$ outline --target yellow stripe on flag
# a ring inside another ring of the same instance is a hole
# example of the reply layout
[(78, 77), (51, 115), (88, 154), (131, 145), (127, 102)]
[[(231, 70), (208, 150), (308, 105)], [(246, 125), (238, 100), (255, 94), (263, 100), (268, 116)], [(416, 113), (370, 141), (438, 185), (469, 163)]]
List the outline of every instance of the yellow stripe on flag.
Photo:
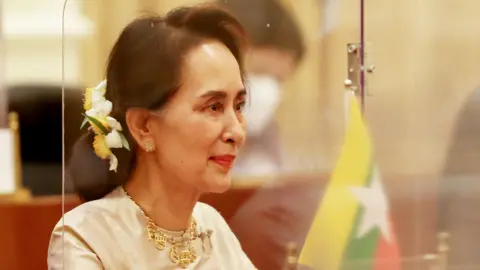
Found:
[(315, 217), (300, 256), (300, 263), (318, 269), (336, 270), (340, 267), (357, 214), (358, 210), (358, 202), (350, 191), (350, 187), (355, 186), (366, 186), (370, 172), (371, 152), (371, 142), (366, 127), (365, 127), (356, 97), (352, 94), (349, 104), (349, 115), (344, 144), (337, 164)]

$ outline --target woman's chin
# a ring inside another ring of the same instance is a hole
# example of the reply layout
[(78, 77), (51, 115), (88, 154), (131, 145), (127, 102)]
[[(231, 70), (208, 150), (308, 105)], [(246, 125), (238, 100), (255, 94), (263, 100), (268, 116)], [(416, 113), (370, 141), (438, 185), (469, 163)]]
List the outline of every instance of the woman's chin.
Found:
[(224, 175), (223, 177), (217, 176), (215, 176), (207, 180), (208, 191), (206, 192), (213, 193), (223, 193), (227, 191), (230, 188), (231, 184), (231, 177), (228, 175)]

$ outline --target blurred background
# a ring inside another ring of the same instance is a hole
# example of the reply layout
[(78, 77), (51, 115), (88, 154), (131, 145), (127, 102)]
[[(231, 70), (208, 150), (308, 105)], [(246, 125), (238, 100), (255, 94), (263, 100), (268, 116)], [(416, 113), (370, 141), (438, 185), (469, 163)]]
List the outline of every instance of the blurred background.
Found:
[[(480, 139), (480, 20), (478, 13), (480, 2), (472, 0), (455, 1), (443, 0), (374, 0), (364, 1), (363, 22), (360, 1), (346, 0), (219, 0), (245, 24), (253, 40), (248, 66), (250, 75), (264, 79), (263, 86), (270, 89), (269, 95), (254, 100), (252, 105), (271, 111), (272, 118), (254, 125), (243, 157), (238, 165), (232, 189), (225, 195), (206, 195), (203, 200), (220, 210), (259, 269), (282, 269), (289, 254), (288, 245), (293, 243), (301, 247), (339, 156), (346, 126), (344, 94), (347, 86), (344, 81), (359, 70), (357, 54), (348, 52), (348, 43), (359, 43), (363, 31), (366, 43), (364, 47), (366, 75), (365, 118), (374, 146), (374, 160), (380, 170), (401, 257), (401, 269), (480, 269), (480, 243), (474, 239), (480, 231)], [(62, 121), (62, 0), (3, 0), (1, 4), (1, 66), (0, 125), (8, 135), (0, 136), (0, 154), (5, 161), (0, 178), (0, 226), (0, 269), (45, 269), (49, 234), (61, 215), (62, 159), (62, 124), (65, 131), (65, 154), (68, 159), (72, 145), (80, 134), (83, 89), (97, 84), (102, 80), (109, 51), (123, 27), (136, 16), (152, 12), (163, 14), (176, 6), (197, 4), (206, 1), (188, 0), (70, 0), (65, 10), (65, 74), (64, 121)], [(74, 195), (74, 185), (66, 181), (66, 210), (81, 203)], [(259, 221), (256, 233), (247, 226), (253, 219)], [(251, 243), (257, 235), (265, 245)], [(274, 213), (274, 221), (265, 216)]]

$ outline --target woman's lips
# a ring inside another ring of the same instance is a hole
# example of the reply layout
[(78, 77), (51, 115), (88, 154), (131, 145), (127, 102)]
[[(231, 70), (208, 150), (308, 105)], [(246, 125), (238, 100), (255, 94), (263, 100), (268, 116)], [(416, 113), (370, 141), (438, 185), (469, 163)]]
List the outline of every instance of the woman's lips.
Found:
[(209, 159), (220, 165), (226, 168), (231, 168), (233, 165), (234, 161), (236, 157), (235, 155), (223, 155), (219, 156), (213, 156)]

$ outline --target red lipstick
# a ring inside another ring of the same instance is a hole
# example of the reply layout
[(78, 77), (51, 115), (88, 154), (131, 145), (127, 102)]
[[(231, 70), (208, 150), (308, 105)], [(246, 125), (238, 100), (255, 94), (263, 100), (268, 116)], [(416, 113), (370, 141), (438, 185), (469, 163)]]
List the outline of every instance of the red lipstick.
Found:
[(219, 156), (214, 156), (209, 159), (211, 160), (222, 166), (226, 168), (231, 168), (236, 157), (237, 156), (231, 155), (223, 155)]

